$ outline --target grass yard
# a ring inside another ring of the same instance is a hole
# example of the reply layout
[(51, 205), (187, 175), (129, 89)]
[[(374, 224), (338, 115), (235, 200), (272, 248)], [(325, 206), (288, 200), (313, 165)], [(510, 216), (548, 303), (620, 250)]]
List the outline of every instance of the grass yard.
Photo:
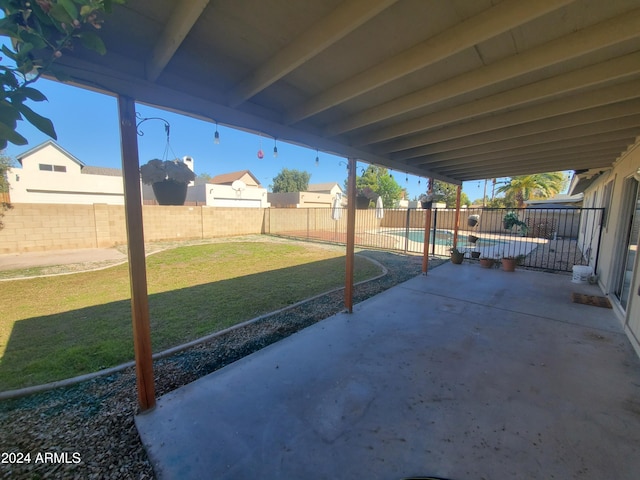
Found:
[[(153, 351), (157, 352), (275, 310), (344, 284), (345, 257), (341, 251), (310, 245), (261, 242), (232, 242), (180, 247), (147, 257), (147, 272)], [(53, 277), (8, 281), (1, 284), (0, 303), (3, 307), (0, 322), (0, 391), (45, 383), (95, 371), (132, 360), (133, 354), (128, 268), (127, 264), (98, 271)], [(356, 257), (356, 282), (380, 274), (380, 268), (363, 258)]]

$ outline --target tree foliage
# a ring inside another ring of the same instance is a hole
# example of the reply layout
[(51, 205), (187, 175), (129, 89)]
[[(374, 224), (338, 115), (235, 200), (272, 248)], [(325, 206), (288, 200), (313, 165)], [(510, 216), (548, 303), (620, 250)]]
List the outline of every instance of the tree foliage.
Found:
[(0, 0), (0, 7), (4, 13), (4, 18), (0, 19), (0, 35), (7, 37), (11, 40), (1, 47), (0, 78), (2, 85), (2, 95), (0, 99), (0, 150), (6, 148), (8, 142), (18, 145), (27, 145), (27, 140), (16, 131), (18, 121), (26, 120), (44, 133), (56, 140), (57, 136), (52, 122), (34, 111), (24, 103), (29, 100), (39, 102), (48, 100), (40, 91), (30, 86), (46, 73), (50, 73), (62, 81), (69, 80), (62, 73), (56, 70), (54, 63), (65, 51), (74, 48), (78, 44), (102, 54), (106, 52), (104, 44), (95, 31), (102, 26), (102, 14), (110, 12), (114, 3), (123, 4), (127, 0)]
[[(359, 191), (363, 191), (368, 188), (377, 195), (382, 197), (384, 208), (393, 208), (397, 206), (397, 202), (401, 199), (403, 190), (402, 188), (389, 173), (386, 168), (370, 165), (360, 176), (356, 177), (356, 187)], [(346, 184), (345, 189), (346, 192)]]
[(273, 178), (272, 192), (276, 193), (293, 192), (298, 192), (307, 191), (311, 174), (305, 171), (301, 171), (294, 169), (283, 168), (277, 176)]
[(507, 182), (496, 189), (496, 193), (500, 193), (504, 194), (505, 202), (505, 206), (509, 207), (513, 206), (519, 208), (523, 208), (527, 200), (538, 198), (548, 198), (560, 192), (566, 187), (568, 180), (567, 176), (562, 172), (549, 172), (544, 173), (511, 177)]
[[(456, 208), (456, 200), (457, 186), (449, 183), (438, 180), (434, 180), (433, 187), (433, 201), (437, 203), (445, 203), (447, 208)], [(471, 206), (471, 202), (468, 196), (465, 192), (461, 192), (461, 205)]]

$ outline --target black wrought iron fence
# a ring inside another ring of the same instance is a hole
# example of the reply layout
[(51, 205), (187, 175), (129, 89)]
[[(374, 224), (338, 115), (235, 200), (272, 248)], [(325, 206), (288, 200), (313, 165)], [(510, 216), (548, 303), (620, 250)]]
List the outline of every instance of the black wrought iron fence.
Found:
[[(472, 260), (481, 257), (499, 258), (505, 256), (517, 257), (523, 266), (553, 271), (571, 271), (574, 265), (597, 265), (603, 208), (554, 208), (488, 209), (462, 209), (460, 215), (457, 242), (457, 248), (465, 253), (465, 257)], [(355, 244), (360, 247), (375, 248), (420, 254), (425, 248), (425, 233), (426, 211), (421, 209), (377, 209), (356, 210)], [(265, 231), (270, 234), (310, 240), (346, 244), (347, 227), (346, 222), (346, 209), (338, 208), (282, 209), (271, 208), (266, 216)], [(456, 213), (454, 209), (432, 209), (431, 214), (431, 224), (429, 229), (428, 250), (431, 255), (448, 256), (454, 244)]]

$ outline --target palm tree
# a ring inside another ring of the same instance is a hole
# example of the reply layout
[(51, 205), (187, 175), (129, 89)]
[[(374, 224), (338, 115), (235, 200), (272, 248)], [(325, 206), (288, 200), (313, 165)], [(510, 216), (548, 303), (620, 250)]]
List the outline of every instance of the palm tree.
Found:
[(505, 194), (505, 197), (512, 198), (516, 201), (518, 208), (524, 208), (524, 202), (532, 197), (543, 198), (548, 198), (560, 192), (566, 186), (567, 178), (563, 172), (549, 172), (544, 173), (511, 177), (507, 183), (497, 188), (496, 192)]

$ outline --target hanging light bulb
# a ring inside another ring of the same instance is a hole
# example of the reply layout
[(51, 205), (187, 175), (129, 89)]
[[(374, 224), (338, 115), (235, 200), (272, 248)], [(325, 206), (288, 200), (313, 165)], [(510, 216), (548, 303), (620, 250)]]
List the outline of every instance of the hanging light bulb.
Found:
[(319, 153), (317, 148), (316, 151), (315, 166), (318, 167), (319, 165)]
[(409, 182), (408, 177), (408, 173), (406, 173), (405, 182), (406, 183), (408, 183)]
[(274, 137), (274, 144), (273, 153), (273, 157), (276, 158), (278, 157), (277, 141)]
[(421, 184), (421, 180), (422, 179), (418, 178), (418, 183), (419, 187)]
[(220, 145), (220, 136), (218, 130), (218, 125), (216, 121), (216, 128), (214, 134), (214, 144), (218, 145), (219, 143)]

